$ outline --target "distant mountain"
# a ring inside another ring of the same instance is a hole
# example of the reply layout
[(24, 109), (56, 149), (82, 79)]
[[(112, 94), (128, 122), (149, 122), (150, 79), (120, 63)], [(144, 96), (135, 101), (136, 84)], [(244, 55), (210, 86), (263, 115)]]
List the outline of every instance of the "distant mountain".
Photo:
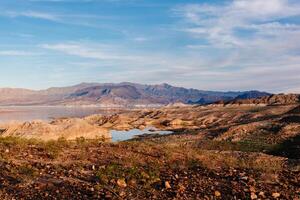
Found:
[(250, 91), (246, 92), (240, 95), (235, 98), (236, 100), (243, 99), (255, 99), (263, 97), (267, 97), (271, 95), (270, 93), (257, 91)]
[(78, 90), (96, 85), (96, 83), (82, 83), (77, 85), (68, 87), (55, 87), (44, 90), (33, 90), (17, 88), (0, 88), (0, 105), (42, 105), (55, 104), (59, 104), (62, 100)]
[(236, 99), (243, 99), (251, 97), (256, 97), (254, 98), (271, 95), (267, 93), (257, 91), (235, 92), (224, 92), (206, 91), (194, 89), (189, 89), (181, 87), (175, 87), (168, 84), (147, 85), (125, 82), (123, 83), (107, 83), (103, 84), (97, 83), (82, 83), (78, 85), (67, 87), (62, 87), (50, 88), (46, 90), (32, 90), (24, 89), (4, 88), (0, 89), (0, 105), (93, 105), (114, 106), (123, 105), (121, 106), (146, 105), (154, 104), (161, 105), (166, 105), (171, 103), (200, 104), (206, 104), (221, 101), (228, 101)]

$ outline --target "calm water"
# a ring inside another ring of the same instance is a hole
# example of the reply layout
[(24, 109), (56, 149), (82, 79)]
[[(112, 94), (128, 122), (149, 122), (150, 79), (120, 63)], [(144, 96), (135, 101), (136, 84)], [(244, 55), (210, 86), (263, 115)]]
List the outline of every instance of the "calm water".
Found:
[(49, 106), (21, 106), (17, 107), (13, 106), (15, 107), (0, 107), (0, 123), (8, 122), (13, 121), (21, 121), (44, 120), (50, 120), (55, 118), (72, 117), (83, 117), (94, 114), (112, 114), (117, 112), (115, 111), (109, 110), (105, 110), (98, 107), (79, 107)]
[(112, 139), (113, 142), (123, 141), (127, 140), (132, 139), (138, 136), (149, 135), (153, 135), (157, 134), (161, 135), (170, 134), (174, 133), (171, 131), (164, 131), (156, 130), (152, 127), (141, 130), (137, 129), (133, 129), (128, 131), (114, 131), (116, 130), (111, 131)]

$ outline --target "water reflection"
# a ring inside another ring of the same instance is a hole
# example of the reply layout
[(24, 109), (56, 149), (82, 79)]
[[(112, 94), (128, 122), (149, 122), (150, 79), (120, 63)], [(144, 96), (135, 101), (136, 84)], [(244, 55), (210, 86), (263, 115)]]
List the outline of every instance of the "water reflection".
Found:
[(153, 135), (162, 135), (171, 134), (174, 132), (170, 131), (164, 131), (156, 130), (156, 129), (152, 127), (149, 127), (143, 130), (135, 129), (134, 129), (127, 131), (120, 131), (112, 130), (111, 133), (112, 138), (111, 141), (114, 142), (123, 141), (135, 138), (136, 137), (146, 136)]

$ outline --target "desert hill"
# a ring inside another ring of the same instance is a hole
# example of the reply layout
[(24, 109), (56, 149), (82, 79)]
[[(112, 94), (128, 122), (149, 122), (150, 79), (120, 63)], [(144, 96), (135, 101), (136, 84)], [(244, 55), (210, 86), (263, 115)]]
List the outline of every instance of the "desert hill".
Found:
[(300, 95), (298, 94), (272, 94), (274, 95), (263, 96), (259, 98), (256, 97), (252, 98), (253, 97), (247, 98), (241, 98), (240, 96), (233, 100), (226, 102), (218, 102), (220, 103), (228, 105), (233, 104), (231, 105), (240, 104), (255, 104), (274, 105), (281, 105), (292, 104), (296, 104), (300, 103)]

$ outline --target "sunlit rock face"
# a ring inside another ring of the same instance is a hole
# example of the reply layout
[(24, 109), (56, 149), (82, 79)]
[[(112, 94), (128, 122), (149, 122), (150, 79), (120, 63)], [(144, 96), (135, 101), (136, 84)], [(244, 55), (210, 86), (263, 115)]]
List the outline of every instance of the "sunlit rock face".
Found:
[(81, 119), (64, 119), (62, 120), (55, 120), (49, 123), (41, 121), (37, 121), (21, 123), (13, 123), (2, 125), (2, 132), (1, 136), (4, 137), (12, 136), (15, 137), (20, 137), (30, 139), (35, 138), (33, 139), (38, 139), (46, 141), (51, 140), (56, 140), (62, 138), (69, 140), (74, 140), (78, 138), (93, 139), (106, 139), (111, 138), (109, 131), (107, 129), (99, 127), (95, 125), (90, 124), (86, 121)]

